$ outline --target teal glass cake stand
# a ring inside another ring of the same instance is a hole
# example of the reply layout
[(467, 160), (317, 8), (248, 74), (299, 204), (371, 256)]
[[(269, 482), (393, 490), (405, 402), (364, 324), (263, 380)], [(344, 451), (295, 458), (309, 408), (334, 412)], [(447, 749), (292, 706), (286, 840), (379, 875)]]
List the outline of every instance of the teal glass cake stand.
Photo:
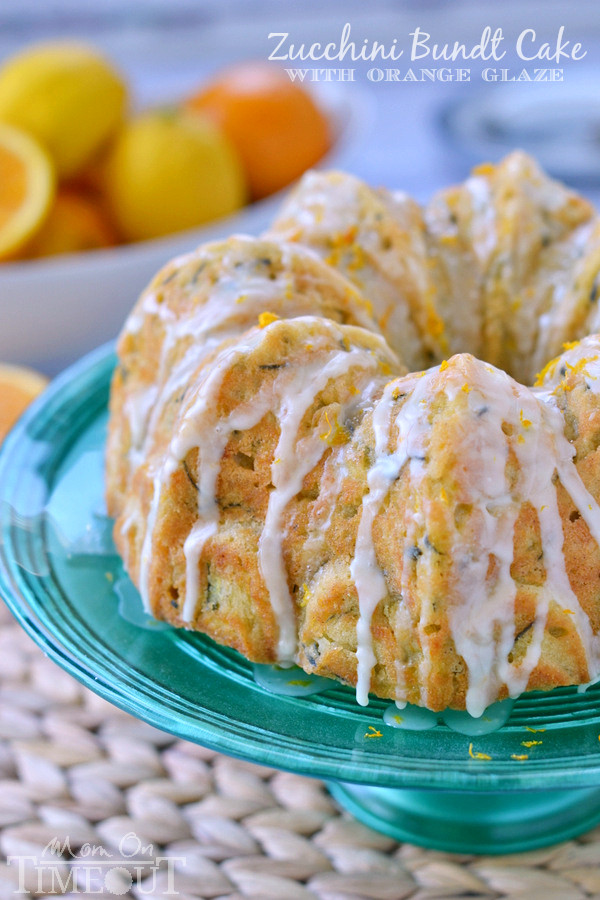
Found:
[(107, 346), (86, 357), (56, 380), (23, 417), (0, 450), (0, 593), (18, 620), (48, 656), (92, 690), (123, 709), (161, 729), (235, 756), (326, 780), (334, 797), (360, 820), (399, 839), (450, 851), (496, 853), (520, 851), (570, 838), (600, 822), (600, 685), (578, 694), (574, 688), (526, 695), (517, 701), (505, 726), (482, 737), (468, 737), (440, 724), (425, 732), (385, 726), (382, 713), (389, 704), (374, 697), (367, 709), (357, 706), (352, 689), (333, 683), (325, 692), (299, 698), (271, 693), (255, 680), (252, 665), (233, 651), (222, 648), (205, 637), (176, 630), (143, 616), (138, 598), (116, 555), (103, 502), (103, 462), (109, 383), (115, 357)]

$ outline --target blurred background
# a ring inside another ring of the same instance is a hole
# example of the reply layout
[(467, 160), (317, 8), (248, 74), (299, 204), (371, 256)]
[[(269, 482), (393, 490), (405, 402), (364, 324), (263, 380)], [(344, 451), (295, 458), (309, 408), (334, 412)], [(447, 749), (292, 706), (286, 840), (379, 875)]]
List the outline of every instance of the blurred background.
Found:
[[(267, 63), (271, 66), (332, 69), (307, 86), (330, 126), (330, 147), (317, 164), (346, 169), (373, 184), (402, 189), (423, 201), (439, 188), (466, 177), (471, 166), (483, 160), (496, 160), (517, 146), (532, 152), (546, 169), (596, 201), (600, 201), (600, 12), (596, 0), (536, 0), (532, 1), (416, 0), (401, 3), (382, 0), (305, 0), (299, 2), (229, 0), (5, 0), (0, 5), (0, 64), (35, 41), (66, 38), (88, 41), (111, 61), (127, 85), (129, 114), (191, 97), (234, 64), (249, 60), (266, 61), (275, 44), (269, 33), (288, 33), (293, 44), (339, 42), (344, 24), (350, 23), (355, 43), (378, 41), (389, 47), (394, 38), (406, 51), (399, 61)], [(282, 195), (276, 192), (198, 228), (112, 248), (27, 260), (11, 260), (0, 265), (0, 359), (36, 366), (51, 375), (98, 343), (113, 336), (144, 284), (164, 261), (206, 239), (238, 231), (257, 232), (268, 222)], [(485, 26), (503, 30), (503, 60), (409, 60), (410, 34), (417, 27), (431, 35), (429, 46), (457, 41), (471, 47), (479, 42)], [(523, 45), (530, 56), (546, 43), (553, 54), (560, 28), (569, 53), (579, 41), (583, 58), (520, 60), (514, 47), (523, 29), (532, 29)], [(403, 80), (411, 68), (418, 79), (422, 68), (449, 69), (453, 80)], [(562, 70), (540, 83), (516, 80), (525, 68), (533, 80), (535, 69)], [(337, 68), (355, 68), (353, 82), (337, 81)], [(470, 81), (454, 81), (457, 68), (470, 68)], [(367, 73), (376, 66), (383, 73), (371, 81)], [(485, 81), (481, 71), (495, 69)], [(385, 70), (399, 69), (394, 77)]]

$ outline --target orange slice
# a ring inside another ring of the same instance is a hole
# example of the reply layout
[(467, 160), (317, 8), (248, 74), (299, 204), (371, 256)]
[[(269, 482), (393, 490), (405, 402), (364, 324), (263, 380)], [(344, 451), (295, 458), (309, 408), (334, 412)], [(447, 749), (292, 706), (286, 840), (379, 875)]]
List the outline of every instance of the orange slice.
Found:
[(53, 198), (55, 178), (52, 163), (44, 150), (26, 133), (5, 124), (0, 124), (0, 260), (7, 260), (33, 235), (45, 218)]
[(0, 442), (28, 405), (46, 386), (47, 380), (44, 376), (30, 369), (0, 363)]

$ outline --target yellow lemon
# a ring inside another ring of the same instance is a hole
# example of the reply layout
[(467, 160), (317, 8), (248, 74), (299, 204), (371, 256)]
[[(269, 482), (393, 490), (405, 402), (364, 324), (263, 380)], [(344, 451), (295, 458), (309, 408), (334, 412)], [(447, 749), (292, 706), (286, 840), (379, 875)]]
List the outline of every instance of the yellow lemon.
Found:
[(41, 225), (46, 216), (53, 198), (55, 177), (51, 161), (39, 145), (24, 132), (0, 123), (0, 260), (10, 259)]
[(43, 390), (47, 383), (47, 379), (35, 371), (18, 366), (0, 364), (0, 442), (21, 414), (33, 399)]
[(126, 124), (110, 149), (104, 171), (106, 196), (114, 222), (124, 238), (132, 241), (152, 238), (187, 229), (233, 212), (245, 202), (246, 190), (241, 165), (230, 143), (214, 125), (200, 117), (180, 110), (156, 110), (141, 115)]
[(122, 119), (126, 100), (126, 89), (121, 78), (97, 52), (85, 45), (69, 42), (34, 45), (12, 57), (0, 68), (0, 120), (18, 127), (30, 133), (45, 147), (54, 161), (59, 177), (69, 177), (83, 168), (114, 133)]

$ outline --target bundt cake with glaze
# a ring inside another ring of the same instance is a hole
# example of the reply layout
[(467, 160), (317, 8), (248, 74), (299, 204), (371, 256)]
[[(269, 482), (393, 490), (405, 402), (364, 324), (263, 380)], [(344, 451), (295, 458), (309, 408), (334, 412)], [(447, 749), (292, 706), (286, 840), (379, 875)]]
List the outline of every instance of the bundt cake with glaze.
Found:
[(379, 325), (385, 324), (398, 352), (412, 371), (455, 353), (468, 351), (498, 366), (524, 383), (531, 383), (543, 365), (562, 350), (562, 343), (595, 330), (589, 327), (590, 301), (600, 264), (600, 226), (591, 204), (544, 174), (532, 158), (517, 151), (496, 165), (479, 165), (463, 185), (440, 191), (423, 210), (404, 194), (373, 190), (349, 174), (310, 172), (286, 201), (269, 233), (311, 247), (352, 281), (372, 302)]
[(148, 612), (177, 626), (200, 631), (258, 662), (296, 662), (305, 670), (355, 685), (359, 704), (367, 703), (369, 693), (438, 710), (450, 707), (479, 715), (491, 702), (529, 690), (589, 682), (600, 675), (600, 349), (597, 279), (600, 266), (600, 226), (589, 204), (543, 174), (531, 158), (518, 151), (497, 165), (480, 166), (464, 185), (441, 192), (424, 210), (404, 195), (375, 190), (343, 173), (308, 173), (263, 238), (236, 237), (206, 246), (165, 266), (141, 296), (122, 332), (111, 392), (106, 495), (116, 543)]

